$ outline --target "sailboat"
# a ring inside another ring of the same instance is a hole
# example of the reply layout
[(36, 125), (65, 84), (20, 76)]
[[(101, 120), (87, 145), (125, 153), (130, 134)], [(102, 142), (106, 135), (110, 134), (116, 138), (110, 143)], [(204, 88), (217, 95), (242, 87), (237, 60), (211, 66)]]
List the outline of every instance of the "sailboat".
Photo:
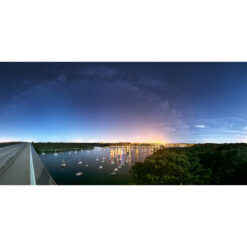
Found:
[(81, 165), (82, 164), (82, 160), (81, 162), (80, 158), (78, 164)]
[(64, 158), (62, 161), (61, 167), (64, 168), (65, 168), (66, 164)]

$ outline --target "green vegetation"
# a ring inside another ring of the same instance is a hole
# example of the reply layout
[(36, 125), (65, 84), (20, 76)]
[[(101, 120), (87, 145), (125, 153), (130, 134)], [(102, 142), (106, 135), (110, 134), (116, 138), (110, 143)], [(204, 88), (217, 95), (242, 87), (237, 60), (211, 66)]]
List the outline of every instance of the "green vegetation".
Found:
[(145, 160), (145, 162), (137, 162), (135, 166), (132, 167), (131, 172), (135, 184), (152, 185), (166, 184), (169, 185), (178, 185), (182, 184), (187, 185), (247, 185), (247, 144), (239, 143), (237, 144), (200, 144), (189, 147), (181, 148), (164, 148), (159, 150)]
[(59, 152), (71, 150), (84, 149), (93, 149), (95, 145), (90, 143), (57, 143), (50, 142), (46, 143), (32, 143), (34, 147), (38, 153), (47, 152)]
[[(34, 147), (38, 153), (47, 152), (59, 152), (71, 150), (84, 149), (92, 149), (95, 147), (100, 147), (119, 146), (135, 146), (140, 144), (134, 143), (129, 143), (125, 142), (117, 143), (66, 143), (62, 142), (58, 143), (53, 142), (49, 142), (47, 143), (32, 143)], [(154, 144), (144, 143), (143, 142), (142, 146), (149, 146)]]
[(0, 147), (4, 147), (6, 146), (22, 143), (20, 142), (2, 142), (4, 143), (0, 143)]

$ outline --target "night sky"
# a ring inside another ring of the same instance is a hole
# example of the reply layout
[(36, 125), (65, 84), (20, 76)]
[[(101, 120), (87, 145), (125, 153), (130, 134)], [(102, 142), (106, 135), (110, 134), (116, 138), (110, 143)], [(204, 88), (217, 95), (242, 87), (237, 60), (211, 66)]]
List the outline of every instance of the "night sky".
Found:
[(246, 142), (247, 138), (247, 63), (0, 63), (0, 141), (38, 141), (91, 142), (117, 142), (121, 141), (142, 142), (185, 142), (189, 143), (216, 142)]

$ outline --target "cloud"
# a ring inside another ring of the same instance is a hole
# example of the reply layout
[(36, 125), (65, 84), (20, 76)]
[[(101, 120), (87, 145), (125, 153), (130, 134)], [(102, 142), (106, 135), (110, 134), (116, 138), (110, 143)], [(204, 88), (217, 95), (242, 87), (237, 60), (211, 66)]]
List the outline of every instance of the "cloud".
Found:
[(247, 126), (246, 126), (242, 129), (245, 131), (247, 131)]
[(196, 128), (206, 128), (206, 126), (204, 125), (195, 125)]

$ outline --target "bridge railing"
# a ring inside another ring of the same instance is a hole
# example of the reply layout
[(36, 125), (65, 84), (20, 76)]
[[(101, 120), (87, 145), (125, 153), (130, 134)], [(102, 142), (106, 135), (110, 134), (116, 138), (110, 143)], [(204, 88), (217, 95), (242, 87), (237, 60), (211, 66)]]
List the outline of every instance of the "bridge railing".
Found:
[[(56, 184), (54, 180), (47, 169), (44, 165), (36, 151), (32, 145), (31, 143), (30, 146), (30, 154), (32, 157), (30, 155), (30, 161), (32, 164), (30, 163), (30, 180), (32, 185), (54, 185)], [(32, 170), (33, 168), (33, 172)]]

